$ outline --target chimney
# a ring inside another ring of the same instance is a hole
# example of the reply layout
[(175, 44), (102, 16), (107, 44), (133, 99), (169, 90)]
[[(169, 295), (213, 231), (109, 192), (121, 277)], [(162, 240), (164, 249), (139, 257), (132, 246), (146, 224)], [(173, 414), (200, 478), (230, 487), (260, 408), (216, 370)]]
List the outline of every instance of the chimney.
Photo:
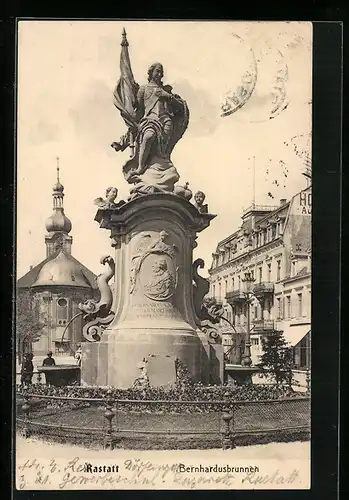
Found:
[(280, 206), (281, 206), (287, 203), (287, 199), (282, 198), (281, 200), (280, 198)]
[(30, 272), (33, 268), (33, 265), (30, 265)]

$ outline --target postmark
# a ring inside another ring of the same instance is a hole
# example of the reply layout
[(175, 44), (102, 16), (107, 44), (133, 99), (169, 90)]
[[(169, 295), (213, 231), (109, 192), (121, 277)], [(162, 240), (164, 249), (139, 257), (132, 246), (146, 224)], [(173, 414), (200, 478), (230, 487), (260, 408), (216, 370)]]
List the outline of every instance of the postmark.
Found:
[(222, 112), (221, 116), (226, 117), (240, 110), (243, 110), (236, 115), (236, 119), (246, 121), (253, 123), (262, 123), (275, 118), (290, 105), (290, 99), (288, 91), (289, 73), (289, 68), (283, 53), (278, 49), (273, 46), (271, 40), (264, 40), (263, 46), (255, 47), (249, 46), (245, 40), (238, 36), (234, 35), (248, 51), (250, 55), (250, 60), (248, 60), (240, 85), (230, 91), (225, 97), (221, 106)]

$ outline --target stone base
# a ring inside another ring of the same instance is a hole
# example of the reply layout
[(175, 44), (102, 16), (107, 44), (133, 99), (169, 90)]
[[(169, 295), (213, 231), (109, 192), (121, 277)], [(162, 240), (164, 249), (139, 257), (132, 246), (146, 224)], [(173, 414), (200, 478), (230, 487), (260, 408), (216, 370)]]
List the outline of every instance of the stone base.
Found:
[[(222, 344), (208, 344), (206, 336), (200, 332), (196, 335), (183, 332), (173, 333), (160, 330), (156, 333), (143, 331), (142, 332), (130, 331), (104, 333), (101, 341), (96, 343), (84, 342), (82, 348), (81, 383), (94, 386), (111, 386), (125, 389), (131, 387), (137, 378), (142, 375), (142, 361), (146, 360), (149, 382), (151, 386), (169, 386), (175, 383), (172, 365), (177, 358), (186, 366), (193, 380), (205, 384), (222, 384), (224, 380), (224, 356)], [(157, 365), (155, 378), (150, 376)]]
[(81, 381), (82, 385), (103, 386), (108, 385), (107, 381), (108, 367), (108, 346), (105, 341), (95, 342), (96, 343), (88, 342), (83, 342), (81, 348), (82, 348), (81, 369)]
[[(107, 385), (125, 389), (131, 387), (135, 381), (142, 373), (140, 366), (144, 360), (148, 361), (152, 357), (157, 356), (168, 357), (174, 359), (179, 359), (186, 367), (190, 373), (193, 380), (197, 382), (201, 380), (202, 361), (205, 356), (200, 340), (196, 335), (180, 332), (175, 333), (162, 330), (153, 330), (148, 331), (122, 330), (122, 332), (117, 332), (105, 333), (102, 339), (108, 343), (108, 370)], [(168, 385), (168, 373), (163, 372), (163, 376), (158, 372), (156, 385)], [(160, 383), (163, 378), (163, 384)]]
[[(193, 249), (196, 245), (197, 233), (208, 227), (214, 215), (201, 213), (187, 200), (172, 193), (157, 193), (138, 197), (114, 209), (97, 211), (96, 218), (102, 228), (109, 230), (115, 253), (116, 272), (112, 309), (115, 313), (114, 320), (104, 332), (99, 346), (84, 347), (85, 361), (82, 366), (84, 383), (104, 384), (119, 388), (130, 388), (136, 379), (147, 380), (145, 363), (153, 356), (177, 359), (186, 367), (194, 381), (204, 381), (209, 368), (210, 353), (203, 345), (197, 333), (197, 322), (193, 298)], [(162, 366), (158, 359), (157, 372), (153, 366), (153, 379), (156, 386), (173, 383), (173, 374), (166, 360)], [(141, 180), (146, 184), (146, 175), (151, 174), (150, 168)]]
[(199, 333), (199, 337), (205, 352), (205, 359), (202, 359), (202, 364), (201, 368), (202, 372), (202, 377), (201, 382), (205, 384), (215, 384), (219, 385), (224, 383), (224, 349), (223, 345), (218, 343), (217, 344), (209, 343), (207, 340), (207, 335), (200, 331)]

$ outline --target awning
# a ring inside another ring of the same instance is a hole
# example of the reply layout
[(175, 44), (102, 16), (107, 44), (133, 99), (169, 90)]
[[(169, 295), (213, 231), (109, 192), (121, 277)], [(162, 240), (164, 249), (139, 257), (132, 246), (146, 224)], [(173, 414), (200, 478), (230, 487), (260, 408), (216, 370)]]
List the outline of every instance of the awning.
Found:
[(309, 332), (310, 334), (310, 325), (308, 324), (306, 325), (291, 325), (285, 328), (284, 332), (284, 337), (287, 342), (293, 347), (295, 347)]

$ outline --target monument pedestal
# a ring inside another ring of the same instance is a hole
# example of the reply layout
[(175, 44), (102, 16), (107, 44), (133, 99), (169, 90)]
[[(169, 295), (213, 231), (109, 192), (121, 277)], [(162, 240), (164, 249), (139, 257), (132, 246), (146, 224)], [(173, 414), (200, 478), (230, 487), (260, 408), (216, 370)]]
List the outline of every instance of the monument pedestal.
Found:
[(151, 356), (167, 356), (181, 361), (189, 371), (194, 381), (205, 381), (207, 377), (207, 354), (199, 337), (193, 302), (192, 253), (198, 232), (208, 227), (214, 215), (201, 213), (185, 199), (174, 194), (160, 193), (137, 198), (118, 208), (99, 210), (96, 216), (101, 228), (109, 229), (111, 233), (112, 245), (115, 249), (115, 264), (116, 268), (113, 310), (115, 314), (114, 320), (104, 332), (99, 343), (83, 344), (82, 369), (82, 381), (88, 383), (95, 379), (98, 385), (109, 385), (121, 388), (129, 388), (141, 374), (140, 366)]

